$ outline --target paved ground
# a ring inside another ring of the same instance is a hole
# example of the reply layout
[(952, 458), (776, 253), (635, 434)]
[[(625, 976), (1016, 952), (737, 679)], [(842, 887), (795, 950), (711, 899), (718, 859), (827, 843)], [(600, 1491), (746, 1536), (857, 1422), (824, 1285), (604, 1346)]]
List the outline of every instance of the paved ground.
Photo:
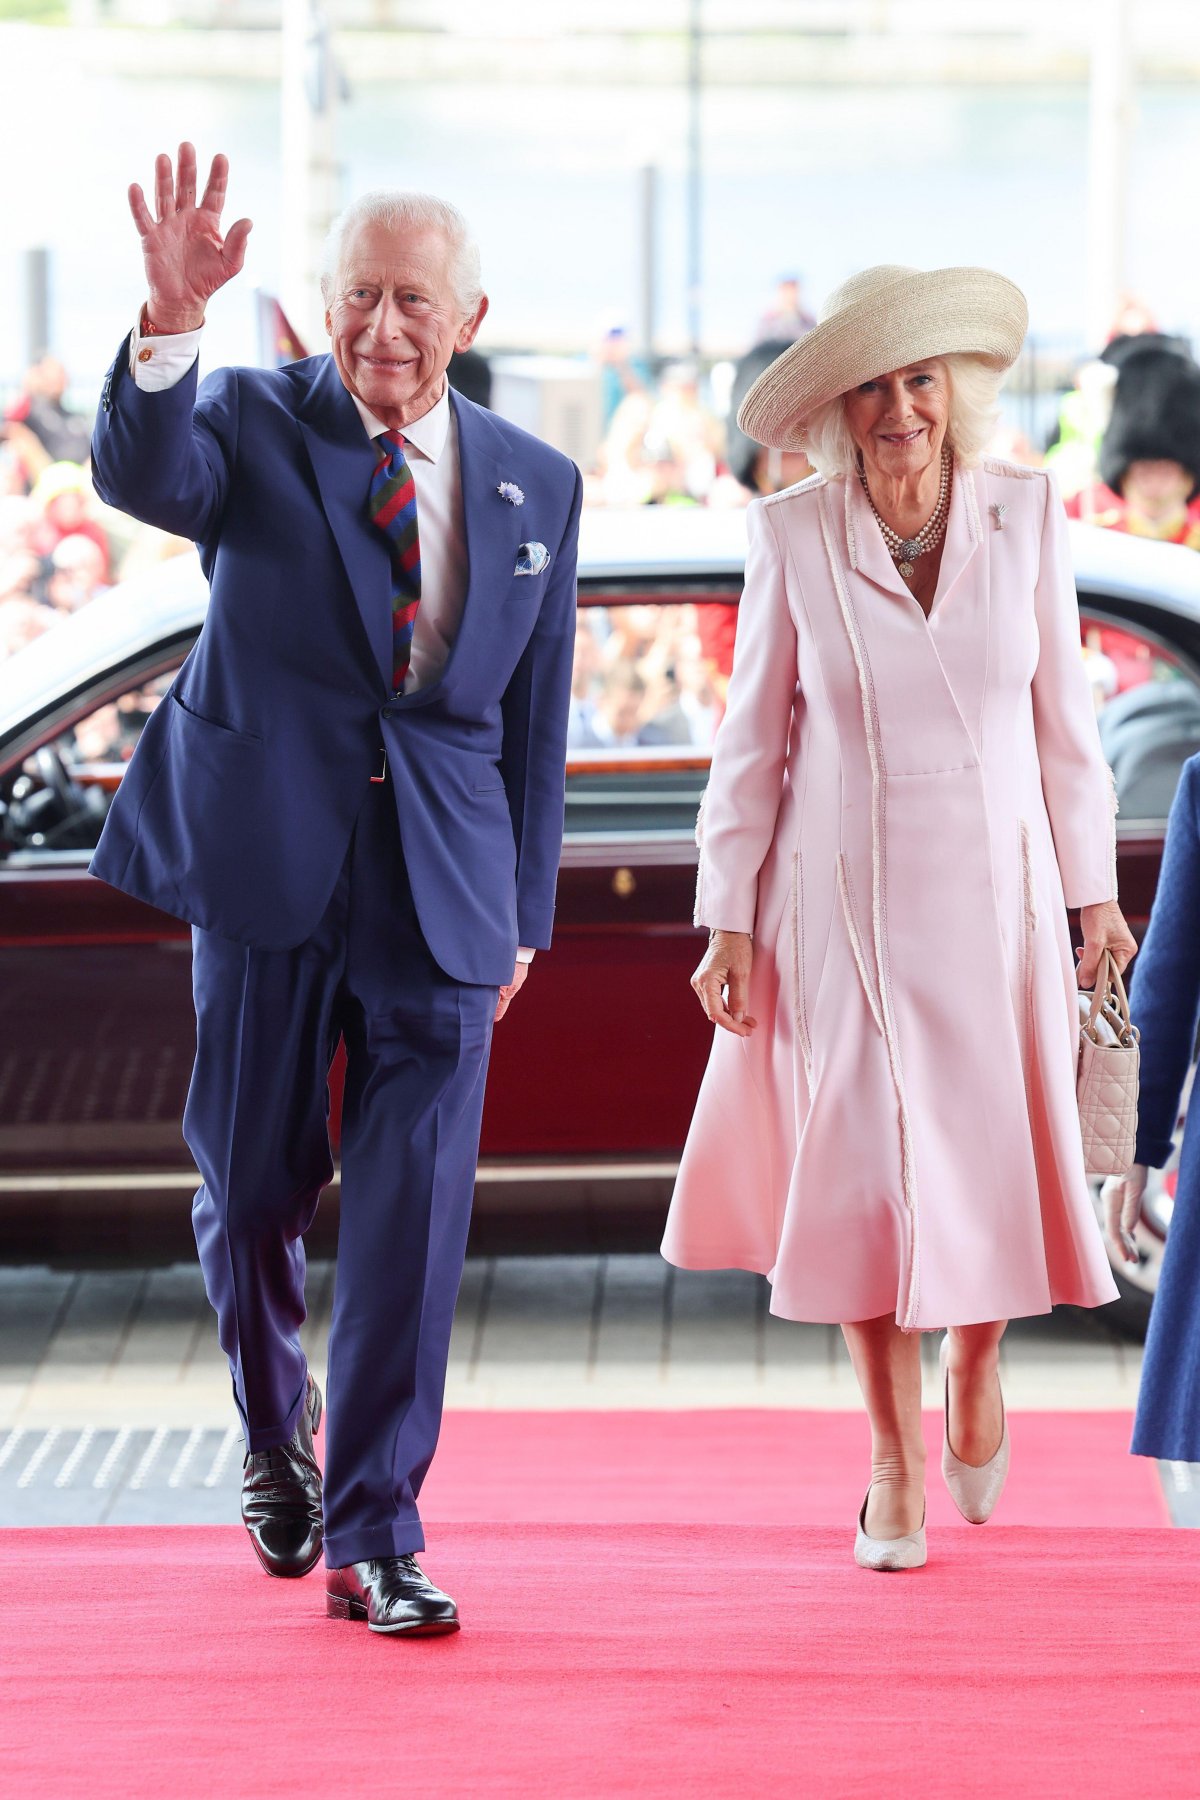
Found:
[[(160, 1269), (76, 1274), (43, 1268), (0, 1269), (0, 1520), (12, 1523), (227, 1518), (240, 1473), (242, 1449), (232, 1419), (228, 1374), (194, 1264)], [(860, 1401), (839, 1331), (834, 1327), (800, 1326), (770, 1317), (766, 1282), (741, 1273), (687, 1274), (671, 1270), (656, 1256), (478, 1259), (467, 1266), (453, 1340), (447, 1400), (454, 1407), (546, 1408), (755, 1406), (857, 1408)], [(1012, 1408), (1132, 1408), (1141, 1350), (1109, 1332), (1101, 1316), (1066, 1311), (1011, 1326), (1003, 1348), (1005, 1393)], [(310, 1266), (308, 1348), (314, 1371), (323, 1372), (333, 1283), (331, 1264)], [(1178, 1520), (1200, 1523), (1200, 1498), (1190, 1465), (1164, 1466), (1164, 1484)], [(927, 1404), (937, 1405), (936, 1337), (923, 1339)]]
[[(857, 1389), (838, 1328), (798, 1325), (771, 1317), (767, 1282), (737, 1271), (701, 1274), (673, 1271), (656, 1256), (473, 1259), (466, 1267), (452, 1346), (447, 1404), (473, 1407), (858, 1406)], [(196, 1266), (189, 1264), (150, 1270), (73, 1273), (47, 1269), (0, 1269), (0, 1426), (159, 1425), (224, 1427), (229, 1421), (229, 1378)], [(1013, 1408), (1131, 1407), (1135, 1399), (1141, 1349), (1111, 1333), (1098, 1315), (1067, 1311), (1011, 1326), (1003, 1344), (1006, 1390)], [(332, 1264), (315, 1262), (309, 1269), (307, 1347), (316, 1373), (324, 1367), (333, 1282)], [(936, 1404), (936, 1337), (923, 1341), (930, 1403)]]

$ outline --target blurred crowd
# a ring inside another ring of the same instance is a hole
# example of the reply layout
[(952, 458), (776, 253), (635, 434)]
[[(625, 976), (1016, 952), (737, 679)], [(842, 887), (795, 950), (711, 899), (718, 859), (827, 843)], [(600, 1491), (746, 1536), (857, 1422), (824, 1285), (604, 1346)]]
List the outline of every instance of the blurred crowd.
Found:
[(183, 546), (148, 530), (103, 505), (94, 493), (88, 469), (91, 417), (68, 407), (68, 374), (58, 358), (46, 353), (32, 363), (0, 420), (0, 663), (104, 591), (120, 575)]
[[(1046, 444), (1037, 445), (1008, 422), (998, 425), (993, 452), (1030, 466), (1051, 466), (1070, 515), (1098, 526), (1200, 549), (1200, 370), (1184, 340), (1163, 334), (1144, 304), (1124, 298), (1103, 351), (1081, 361)], [(693, 363), (669, 363), (655, 375), (620, 327), (608, 331), (599, 350), (606, 431), (585, 487), (589, 504), (736, 507), (794, 484), (812, 473), (804, 455), (762, 448), (735, 425), (739, 404), (762, 371), (815, 324), (796, 274), (782, 276), (743, 356), (704, 374)], [(732, 661), (734, 608), (711, 604), (700, 607), (631, 608), (582, 614), (571, 724), (571, 744), (579, 748), (707, 746), (719, 722)], [(1118, 632), (1092, 633), (1084, 647), (1099, 709), (1128, 689), (1171, 672)]]
[(598, 751), (655, 748), (665, 750), (710, 746), (723, 711), (732, 651), (736, 607), (731, 603), (591, 607), (580, 611), (576, 640), (568, 739), (569, 749)]
[[(992, 452), (1025, 464), (1052, 467), (1072, 514), (1106, 527), (1200, 548), (1200, 370), (1185, 340), (1162, 333), (1146, 305), (1127, 295), (1122, 299), (1103, 350), (1080, 361), (1049, 438), (1040, 446), (1006, 420), (998, 425)], [(747, 439), (735, 424), (740, 402), (764, 369), (815, 324), (797, 275), (783, 275), (746, 351), (735, 363), (718, 363), (704, 373), (695, 363), (671, 362), (654, 372), (619, 325), (608, 330), (598, 350), (606, 432), (586, 477), (588, 502), (603, 505), (744, 506), (757, 495), (777, 492), (811, 473), (804, 455), (768, 450)]]
[[(593, 507), (742, 507), (811, 473), (804, 455), (765, 449), (737, 430), (738, 406), (759, 373), (816, 324), (797, 274), (784, 273), (747, 334), (747, 349), (738, 359), (705, 368), (686, 360), (652, 366), (619, 324), (606, 331), (596, 356), (604, 434), (584, 478), (586, 499)], [(1010, 426), (998, 429), (994, 450), (1021, 462), (1052, 467), (1071, 514), (1100, 526), (1200, 548), (1200, 370), (1183, 340), (1162, 333), (1144, 305), (1125, 301), (1103, 351), (1080, 362), (1047, 444), (1036, 445)], [(110, 511), (96, 498), (86, 469), (91, 418), (69, 408), (67, 373), (54, 356), (38, 357), (6, 408), (0, 438), (0, 662), (136, 568), (187, 547)], [(735, 607), (714, 604), (591, 608), (581, 613), (570, 724), (571, 748), (599, 752), (637, 747), (664, 754), (709, 747), (722, 714), (732, 659)], [(451, 382), (485, 406), (491, 398), (487, 359), (472, 351), (452, 365)], [(1114, 646), (1089, 645), (1100, 699), (1116, 664)], [(279, 352), (281, 361), (297, 353), (291, 343)]]
[(756, 376), (817, 322), (806, 307), (799, 277), (785, 274), (760, 320), (748, 350), (736, 363), (720, 363), (704, 374), (695, 362), (671, 361), (655, 373), (633, 347), (628, 333), (621, 325), (610, 328), (599, 347), (604, 433), (592, 468), (585, 471), (585, 500), (590, 504), (744, 506), (758, 493), (778, 491), (811, 473), (805, 457), (763, 449), (738, 431), (735, 413)]

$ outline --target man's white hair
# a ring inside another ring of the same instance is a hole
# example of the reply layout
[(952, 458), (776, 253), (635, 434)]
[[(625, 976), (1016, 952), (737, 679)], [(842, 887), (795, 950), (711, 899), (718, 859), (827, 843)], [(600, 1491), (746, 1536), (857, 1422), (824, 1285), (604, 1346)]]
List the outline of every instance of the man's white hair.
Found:
[[(955, 455), (966, 468), (976, 466), (992, 440), (1000, 414), (998, 395), (1004, 376), (974, 354), (954, 353), (927, 360), (940, 364), (946, 371), (950, 392), (946, 439)], [(829, 478), (845, 477), (857, 467), (858, 452), (845, 417), (845, 394), (812, 412), (805, 431), (805, 453), (815, 470)]]
[(473, 312), (483, 295), (479, 251), (463, 215), (450, 203), (430, 194), (403, 190), (376, 190), (358, 197), (334, 219), (323, 243), (320, 265), (321, 295), (327, 307), (332, 299), (345, 245), (354, 231), (364, 224), (380, 224), (393, 231), (434, 229), (442, 233), (451, 249), (451, 276), (457, 302), (465, 316)]

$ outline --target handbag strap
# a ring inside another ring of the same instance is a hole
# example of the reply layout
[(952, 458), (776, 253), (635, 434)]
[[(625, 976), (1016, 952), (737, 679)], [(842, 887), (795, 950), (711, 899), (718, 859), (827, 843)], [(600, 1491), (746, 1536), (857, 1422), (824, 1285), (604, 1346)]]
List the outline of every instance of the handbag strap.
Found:
[(1086, 1030), (1095, 1041), (1097, 1020), (1103, 1013), (1123, 1046), (1130, 1046), (1137, 1043), (1139, 1035), (1132, 1022), (1127, 994), (1120, 972), (1110, 951), (1105, 948), (1100, 959)]

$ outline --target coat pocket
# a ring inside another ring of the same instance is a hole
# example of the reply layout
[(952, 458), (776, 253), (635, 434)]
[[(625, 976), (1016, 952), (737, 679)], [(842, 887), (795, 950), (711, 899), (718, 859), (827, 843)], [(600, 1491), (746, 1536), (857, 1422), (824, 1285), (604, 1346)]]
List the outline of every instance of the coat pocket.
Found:
[(263, 741), (257, 734), (246, 731), (232, 725), (223, 720), (219, 720), (200, 713), (182, 699), (173, 688), (170, 692), (170, 698), (174, 705), (185, 718), (195, 724), (223, 734), (230, 738), (260, 745)]
[(839, 852), (837, 870), (839, 894), (848, 935), (861, 982), (875, 1025), (881, 1036), (885, 1035), (880, 1008), (865, 951), (856, 920), (849, 874), (844, 854)]
[(1024, 819), (1018, 821), (1022, 916), (1020, 921), (1018, 971), (1022, 1059), (1028, 1074), (1028, 1064), (1033, 1035), (1034, 1007), (1033, 975), (1034, 971), (1034, 939), (1038, 923), (1036, 892), (1033, 871), (1030, 829)]

